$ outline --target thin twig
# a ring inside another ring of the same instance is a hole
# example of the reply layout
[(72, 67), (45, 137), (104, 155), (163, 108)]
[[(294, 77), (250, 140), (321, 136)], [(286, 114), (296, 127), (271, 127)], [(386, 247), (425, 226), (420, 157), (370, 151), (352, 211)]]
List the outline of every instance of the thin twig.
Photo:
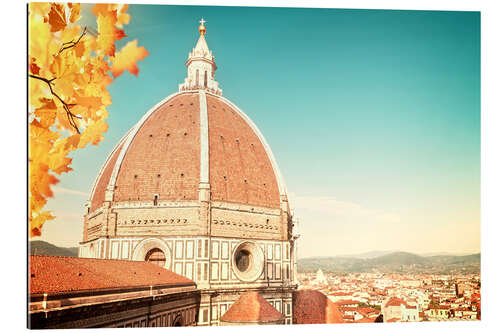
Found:
[(29, 73), (29, 77), (40, 80), (46, 83), (47, 83), (48, 86), (53, 96), (54, 96), (62, 103), (63, 107), (66, 112), (67, 117), (70, 124), (76, 131), (79, 135), (81, 133), (80, 132), (74, 118), (81, 119), (81, 117), (72, 113), (69, 108), (69, 107), (75, 105), (73, 104), (69, 104), (64, 101), (57, 93), (55, 93), (52, 87), (52, 83), (56, 78), (49, 79), (35, 75)]
[(61, 48), (58, 53), (59, 54), (60, 54), (65, 50), (73, 47), (77, 45), (85, 34), (86, 34), (87, 28), (88, 27), (85, 27), (82, 33), (76, 41), (64, 42), (61, 47)]

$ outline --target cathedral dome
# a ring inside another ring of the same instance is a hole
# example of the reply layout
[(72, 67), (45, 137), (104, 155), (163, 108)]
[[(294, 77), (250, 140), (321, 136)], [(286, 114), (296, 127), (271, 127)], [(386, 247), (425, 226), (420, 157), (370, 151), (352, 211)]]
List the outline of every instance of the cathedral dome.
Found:
[(186, 61), (187, 77), (179, 87), (179, 92), (170, 95), (147, 112), (143, 117), (120, 141), (106, 160), (95, 181), (88, 204), (88, 212), (92, 213), (104, 206), (129, 205), (146, 205), (161, 206), (168, 202), (211, 201), (224, 202), (270, 208), (283, 208), (281, 203), (286, 200), (286, 191), (279, 169), (267, 142), (256, 126), (245, 113), (224, 97), (214, 76), (217, 67), (205, 39), (205, 28), (202, 21), (199, 40)]
[(102, 167), (92, 191), (89, 208), (91, 212), (101, 207), (106, 200), (114, 203), (127, 202), (145, 202), (157, 205), (164, 201), (191, 201), (198, 200), (199, 184), (209, 183), (212, 200), (275, 208), (280, 208), (280, 192), (284, 192), (280, 174), (271, 151), (264, 138), (257, 128), (245, 114), (229, 101), (221, 96), (198, 90), (179, 92), (168, 97), (151, 109), (119, 142)]

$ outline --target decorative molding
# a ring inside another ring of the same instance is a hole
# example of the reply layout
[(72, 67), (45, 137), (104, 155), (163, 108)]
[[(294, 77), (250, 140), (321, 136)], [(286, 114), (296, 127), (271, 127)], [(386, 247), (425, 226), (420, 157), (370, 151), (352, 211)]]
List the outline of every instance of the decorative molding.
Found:
[(279, 226), (277, 225), (265, 224), (261, 224), (242, 222), (231, 221), (225, 220), (213, 219), (212, 223), (216, 225), (218, 225), (230, 227), (235, 227), (251, 229), (273, 230), (279, 230)]
[(128, 220), (122, 220), (117, 222), (118, 225), (125, 226), (129, 226), (150, 225), (155, 225), (176, 224), (176, 225), (183, 224), (187, 224), (188, 220), (184, 218), (183, 219), (177, 218), (173, 218), (151, 219), (146, 219), (142, 218), (140, 219), (132, 220), (126, 221)]
[(259, 214), (265, 214), (269, 215), (280, 216), (280, 208), (271, 208), (258, 206), (248, 205), (237, 203), (226, 202), (216, 201), (211, 201), (211, 207), (226, 210), (231, 210), (241, 212), (245, 212)]
[(87, 220), (88, 220), (92, 219), (101, 214), (104, 213), (105, 209), (106, 208), (101, 207), (100, 208), (91, 213), (87, 215)]

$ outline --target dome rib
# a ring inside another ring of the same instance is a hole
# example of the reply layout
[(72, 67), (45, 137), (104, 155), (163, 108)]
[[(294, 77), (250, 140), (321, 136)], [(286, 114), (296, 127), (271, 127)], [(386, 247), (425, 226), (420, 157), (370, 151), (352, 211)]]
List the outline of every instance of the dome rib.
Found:
[[(130, 129), (120, 140), (115, 146), (111, 152), (109, 153), (98, 174), (94, 181), (88, 201), (89, 208), (93, 211), (97, 208), (92, 203), (95, 199), (96, 194), (96, 190), (101, 180), (105, 174), (105, 170), (107, 169), (109, 164), (114, 158), (116, 153), (120, 151), (123, 147), (123, 143), (132, 130)], [(103, 180), (106, 182), (104, 189), (106, 189), (109, 182), (109, 177), (107, 180)]]

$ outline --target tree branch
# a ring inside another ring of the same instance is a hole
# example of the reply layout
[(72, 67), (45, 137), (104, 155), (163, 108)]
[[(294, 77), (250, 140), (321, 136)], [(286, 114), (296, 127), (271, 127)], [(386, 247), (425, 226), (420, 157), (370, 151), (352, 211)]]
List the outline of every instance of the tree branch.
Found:
[(50, 90), (52, 95), (58, 99), (62, 104), (67, 116), (69, 122), (71, 126), (75, 129), (78, 134), (80, 134), (78, 127), (74, 118), (81, 119), (81, 117), (72, 113), (69, 108), (69, 107), (75, 105), (73, 104), (69, 104), (64, 101), (57, 93), (55, 93), (52, 87), (52, 83), (56, 78), (49, 79), (35, 75), (29, 73), (29, 77), (40, 80), (46, 83), (48, 86)]
[(88, 27), (85, 27), (82, 33), (76, 41), (64, 42), (61, 47), (61, 48), (58, 53), (59, 54), (60, 54), (65, 50), (73, 47), (77, 45), (85, 34), (86, 34), (87, 28)]

